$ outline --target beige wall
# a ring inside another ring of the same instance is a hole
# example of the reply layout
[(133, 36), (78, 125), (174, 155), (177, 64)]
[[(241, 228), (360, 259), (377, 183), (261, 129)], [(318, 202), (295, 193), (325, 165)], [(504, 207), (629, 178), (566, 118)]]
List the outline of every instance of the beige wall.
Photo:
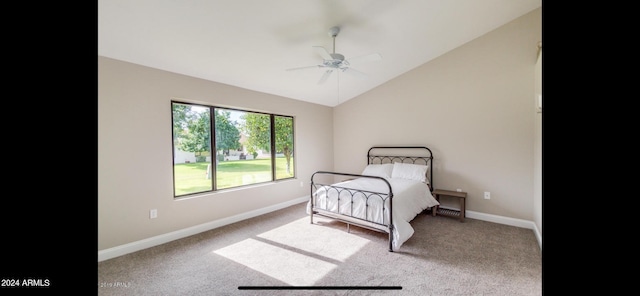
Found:
[[(313, 171), (326, 170), (359, 173), (366, 166), (366, 151), (374, 145), (426, 145), (434, 152), (434, 183), (436, 188), (461, 189), (468, 192), (467, 210), (531, 221), (542, 231), (541, 180), (538, 176), (541, 165), (541, 114), (535, 113), (535, 73), (537, 42), (541, 40), (541, 8), (526, 15), (335, 108), (302, 102), (131, 64), (98, 56), (98, 250), (105, 250), (300, 198), (309, 194), (308, 182)], [(194, 102), (295, 116), (296, 156), (296, 173), (299, 179), (210, 194), (179, 201), (173, 199), (171, 123), (170, 101), (173, 97)], [(149, 219), (149, 211), (158, 208), (158, 219)], [(483, 191), (491, 191), (491, 200), (483, 199)]]
[[(541, 9), (538, 9), (406, 73), (401, 76), (334, 108), (334, 152), (334, 170), (359, 174), (366, 165), (366, 153), (369, 147), (376, 145), (425, 145), (434, 152), (434, 184), (436, 188), (455, 190), (459, 188), (468, 193), (467, 210), (530, 221), (534, 221), (534, 160), (535, 130), (534, 79), (537, 45), (541, 38)], [(491, 200), (482, 198), (485, 191), (491, 192)], [(443, 200), (444, 205), (456, 205)]]
[[(309, 178), (315, 170), (331, 170), (333, 161), (332, 132), (333, 117), (331, 108), (252, 91), (136, 65), (98, 56), (98, 251), (145, 239), (289, 201), (309, 195)], [(217, 193), (207, 194), (184, 200), (173, 200), (171, 98), (178, 98), (184, 101), (295, 116), (296, 180), (292, 180)], [(149, 219), (149, 209), (158, 209), (158, 219)]]

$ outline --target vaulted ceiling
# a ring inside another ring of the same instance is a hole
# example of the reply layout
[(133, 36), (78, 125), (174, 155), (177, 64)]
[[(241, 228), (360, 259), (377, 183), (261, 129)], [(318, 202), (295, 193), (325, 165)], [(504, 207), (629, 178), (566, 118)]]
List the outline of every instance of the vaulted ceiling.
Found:
[[(270, 94), (330, 106), (335, 106), (355, 97), (515, 19), (541, 6), (540, 0), (270, 0), (98, 0), (98, 55)], [(321, 46), (329, 53), (341, 53), (347, 62), (351, 61), (349, 70), (318, 67), (324, 59), (314, 46)], [(377, 53), (382, 58), (374, 61), (355, 58)], [(339, 27), (339, 32), (334, 40), (329, 32), (331, 27)], [(333, 70), (324, 83), (319, 83), (326, 70)], [(287, 69), (307, 66), (307, 69), (291, 71)]]

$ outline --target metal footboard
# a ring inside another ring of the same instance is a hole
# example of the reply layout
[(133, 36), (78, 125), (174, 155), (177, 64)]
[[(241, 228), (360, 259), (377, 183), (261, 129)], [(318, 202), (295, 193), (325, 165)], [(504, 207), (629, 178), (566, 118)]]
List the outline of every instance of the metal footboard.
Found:
[[(311, 176), (310, 215), (310, 221), (313, 225), (313, 216), (318, 215), (326, 217), (346, 223), (381, 232), (388, 233), (389, 237), (389, 251), (393, 253), (393, 218), (392, 214), (393, 200), (393, 192), (390, 183), (382, 177), (326, 171), (317, 171)], [(378, 179), (385, 183), (388, 188), (388, 192), (376, 192), (363, 189), (356, 189), (335, 183), (323, 184), (316, 181), (314, 177), (323, 175), (332, 178), (338, 176), (356, 178), (365, 178)], [(369, 204), (372, 199), (379, 199), (382, 205), (379, 213), (382, 218), (382, 223), (374, 221), (373, 217), (369, 217)], [(357, 217), (354, 213), (354, 202), (365, 202), (364, 217)], [(337, 197), (337, 205), (335, 211), (331, 210), (329, 204), (328, 197), (331, 192), (335, 193)], [(316, 201), (320, 189), (328, 196), (325, 199), (325, 204), (317, 204)], [(351, 207), (347, 214), (341, 211), (341, 202), (346, 198)], [(386, 215), (385, 211), (388, 211), (388, 221)], [(384, 205), (388, 203), (388, 208)]]

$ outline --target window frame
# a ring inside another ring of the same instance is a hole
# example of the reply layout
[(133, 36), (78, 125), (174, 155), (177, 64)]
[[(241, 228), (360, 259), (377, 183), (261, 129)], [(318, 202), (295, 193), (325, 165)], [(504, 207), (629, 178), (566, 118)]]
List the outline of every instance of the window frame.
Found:
[[(192, 196), (232, 190), (252, 186), (273, 183), (285, 180), (296, 179), (295, 158), (296, 153), (295, 134), (295, 117), (291, 115), (287, 115), (257, 111), (247, 110), (238, 108), (226, 107), (176, 100), (171, 100), (172, 148), (172, 179), (173, 195), (174, 199), (179, 199)], [(217, 170), (214, 164), (217, 158), (216, 133), (215, 131), (216, 111), (220, 110), (259, 114), (269, 116), (270, 132), (270, 146), (271, 180), (222, 188), (218, 189), (217, 178)], [(174, 105), (176, 104), (199, 107), (208, 109), (209, 117), (209, 145), (211, 158), (210, 162), (211, 166), (211, 189), (202, 191), (187, 193), (179, 195), (176, 194), (176, 140), (175, 130)], [(278, 178), (277, 174), (276, 157), (277, 153), (276, 148), (276, 117), (280, 117), (287, 118), (291, 120), (292, 151), (291, 156), (291, 166), (293, 173), (290, 177)]]

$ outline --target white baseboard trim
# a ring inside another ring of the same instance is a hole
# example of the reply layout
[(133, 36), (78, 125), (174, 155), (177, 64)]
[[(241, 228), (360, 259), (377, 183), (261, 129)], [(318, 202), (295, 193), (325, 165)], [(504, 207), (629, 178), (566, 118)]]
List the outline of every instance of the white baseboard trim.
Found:
[(529, 229), (533, 230), (534, 234), (537, 238), (540, 249), (542, 250), (542, 238), (536, 224), (532, 221), (525, 220), (506, 217), (483, 213), (466, 210), (465, 213), (465, 217), (480, 220), (502, 224), (518, 227)]
[(534, 234), (535, 234), (539, 244), (540, 249), (542, 252), (542, 236), (539, 231), (539, 230), (535, 224), (534, 222), (534, 230), (533, 228)]
[(98, 251), (98, 262), (110, 259), (141, 250), (156, 246), (175, 240), (183, 238), (206, 231), (268, 213), (310, 200), (308, 195), (285, 202), (259, 209), (229, 217), (209, 222), (180, 230), (164, 234), (115, 247)]
[[(310, 196), (305, 196), (282, 203), (233, 216), (217, 220), (172, 232), (145, 239), (119, 246), (99, 251), (98, 252), (98, 262), (110, 259), (141, 250), (160, 245), (171, 241), (183, 238), (230, 224), (285, 208), (293, 205), (308, 201)], [(480, 220), (524, 228), (532, 229), (538, 241), (541, 251), (542, 249), (542, 238), (534, 222), (525, 220), (506, 217), (466, 210), (465, 217)], [(453, 208), (448, 209), (459, 210)]]

